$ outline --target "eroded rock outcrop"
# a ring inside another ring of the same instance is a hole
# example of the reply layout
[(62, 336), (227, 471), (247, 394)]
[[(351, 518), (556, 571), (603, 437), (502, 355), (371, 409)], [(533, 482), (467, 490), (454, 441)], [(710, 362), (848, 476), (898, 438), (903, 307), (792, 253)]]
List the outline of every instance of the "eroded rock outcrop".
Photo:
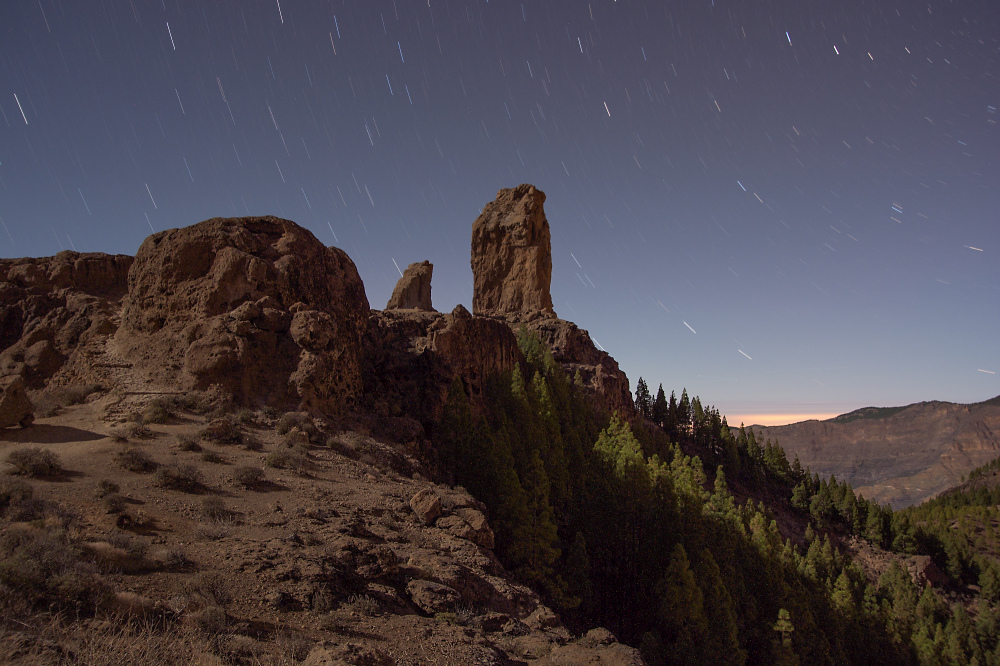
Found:
[(126, 292), (128, 271), (133, 260), (129, 256), (63, 251), (52, 257), (0, 260), (0, 374), (21, 376), (27, 389), (39, 389), (60, 370), (71, 356), (79, 354), (95, 338), (114, 331), (115, 304)]
[(0, 378), (0, 429), (16, 425), (26, 427), (34, 421), (34, 408), (26, 394), (21, 376), (13, 375)]
[(115, 338), (122, 351), (141, 370), (184, 388), (195, 388), (230, 396), (237, 403), (295, 404), (302, 409), (337, 414), (350, 406), (361, 394), (361, 340), (367, 327), (369, 308), (363, 285), (353, 262), (341, 249), (326, 247), (308, 231), (290, 221), (273, 217), (215, 218), (187, 227), (153, 234), (141, 245), (129, 274), (129, 292), (123, 304), (122, 324)]
[(606, 410), (630, 413), (631, 397), (627, 378), (610, 355), (598, 349), (587, 332), (555, 315), (549, 290), (552, 270), (550, 230), (543, 208), (545, 194), (533, 186), (525, 184), (512, 189), (500, 190), (495, 201), (488, 203), (472, 226), (472, 266), (474, 278), (473, 313), (506, 320), (515, 332), (524, 327), (538, 334), (571, 377), (576, 377), (598, 397), (598, 401)]
[(433, 312), (431, 296), (431, 280), (434, 266), (428, 260), (409, 265), (397, 283), (385, 309), (413, 309)]
[(366, 342), (365, 398), (370, 411), (381, 417), (394, 417), (407, 414), (423, 421), (432, 421), (438, 416), (453, 382), (459, 378), (467, 395), (475, 401), (482, 396), (486, 381), (489, 377), (511, 371), (524, 357), (518, 348), (516, 336), (507, 323), (495, 319), (473, 316), (459, 304), (451, 313), (431, 313), (401, 310), (372, 311)]
[(471, 261), (474, 280), (473, 314), (487, 316), (520, 317), (533, 312), (544, 311), (554, 315), (550, 291), (552, 263), (550, 229), (543, 210), (545, 194), (531, 185), (524, 184), (515, 188), (499, 190), (495, 201), (488, 203), (473, 224)]

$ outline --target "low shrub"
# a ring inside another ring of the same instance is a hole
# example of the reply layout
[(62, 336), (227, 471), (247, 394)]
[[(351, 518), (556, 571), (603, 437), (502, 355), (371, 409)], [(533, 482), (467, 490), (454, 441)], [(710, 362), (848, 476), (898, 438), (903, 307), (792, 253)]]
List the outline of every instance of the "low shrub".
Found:
[(204, 440), (214, 441), (223, 444), (237, 444), (241, 442), (242, 438), (242, 434), (238, 425), (232, 418), (227, 416), (212, 420), (208, 425), (199, 432), (199, 437)]
[(157, 471), (155, 477), (155, 481), (160, 487), (187, 491), (192, 491), (198, 489), (201, 485), (201, 476), (197, 468), (192, 465), (186, 464), (176, 464), (160, 467)]
[(288, 469), (300, 474), (305, 473), (308, 468), (308, 459), (303, 455), (284, 450), (277, 450), (269, 453), (265, 458), (264, 462), (265, 466), (280, 469)]
[(256, 420), (256, 415), (251, 409), (240, 409), (235, 415), (236, 422), (243, 425), (253, 425)]
[(215, 495), (211, 495), (202, 499), (202, 513), (208, 518), (214, 521), (219, 521), (227, 519), (231, 517), (232, 513), (226, 506), (223, 499)]
[(220, 464), (225, 462), (224, 460), (218, 453), (213, 451), (206, 450), (202, 452), (200, 457), (202, 461), (216, 464)]
[(346, 610), (360, 615), (369, 616), (376, 616), (380, 614), (380, 610), (378, 602), (370, 596), (355, 594), (350, 597), (345, 605)]
[(74, 611), (78, 613), (92, 611), (107, 592), (93, 565), (84, 561), (81, 552), (62, 529), (25, 526), (7, 529), (0, 534), (0, 607), (23, 606), (42, 609)]
[(233, 471), (232, 480), (237, 485), (245, 487), (252, 487), (262, 482), (265, 477), (265, 473), (263, 469), (259, 467), (248, 465), (243, 465), (236, 467)]
[(127, 447), (121, 451), (116, 455), (116, 459), (121, 467), (126, 470), (138, 473), (149, 473), (157, 469), (157, 464), (145, 450), (137, 447)]
[(120, 491), (120, 487), (116, 482), (106, 479), (102, 479), (98, 484), (96, 494), (97, 498), (102, 498), (112, 494), (116, 494)]
[(126, 509), (126, 502), (124, 497), (116, 493), (112, 493), (103, 497), (102, 501), (105, 511), (109, 514), (122, 514)]
[(51, 476), (60, 475), (64, 471), (57, 455), (48, 449), (41, 449), (37, 447), (31, 447), (14, 450), (7, 455), (6, 462), (14, 467), (16, 474), (29, 477)]
[(311, 441), (316, 441), (319, 435), (319, 431), (312, 419), (306, 414), (298, 412), (289, 412), (280, 417), (276, 426), (276, 432), (281, 435), (289, 433), (293, 428), (297, 428), (305, 433)]
[(33, 498), (33, 490), (30, 484), (20, 479), (5, 477), (0, 477), (0, 516), (4, 515), (9, 508), (14, 508)]
[(171, 415), (163, 401), (157, 399), (148, 403), (142, 413), (141, 423), (145, 424), (162, 424), (167, 422)]
[(202, 448), (192, 436), (184, 434), (182, 434), (177, 436), (177, 441), (179, 450), (183, 451), (198, 452), (202, 450)]
[(142, 561), (146, 556), (149, 549), (149, 543), (145, 540), (120, 530), (115, 530), (107, 539), (108, 543), (115, 547), (125, 551), (128, 558), (134, 561)]

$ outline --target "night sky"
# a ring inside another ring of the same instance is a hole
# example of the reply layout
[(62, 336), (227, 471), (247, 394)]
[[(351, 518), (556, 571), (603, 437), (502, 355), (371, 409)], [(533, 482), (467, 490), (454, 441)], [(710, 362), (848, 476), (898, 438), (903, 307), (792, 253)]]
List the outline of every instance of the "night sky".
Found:
[(64, 249), (134, 254), (147, 234), (213, 217), (273, 214), (296, 221), (355, 260), (373, 307), (383, 307), (405, 265), (427, 259), (434, 264), (433, 301), (440, 312), (473, 301), (469, 250), (472, 221), (499, 189), (527, 182), (546, 192), (553, 247), (552, 294), (556, 313), (588, 330), (635, 381), (700, 396), (735, 422), (762, 422), (762, 414), (834, 414), (866, 405), (889, 406), (934, 399), (973, 403), (1000, 394), (1000, 16), (996, 1), (634, 0), (253, 0), (208, 3), (189, 0), (3, 0), (0, 9), (0, 256), (46, 256)]

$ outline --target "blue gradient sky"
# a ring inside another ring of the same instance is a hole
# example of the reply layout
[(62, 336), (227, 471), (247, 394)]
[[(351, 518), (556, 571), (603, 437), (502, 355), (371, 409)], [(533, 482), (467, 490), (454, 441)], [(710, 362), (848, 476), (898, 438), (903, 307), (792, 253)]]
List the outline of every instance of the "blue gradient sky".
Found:
[(553, 241), (553, 298), (557, 314), (586, 328), (634, 380), (696, 394), (738, 423), (746, 415), (840, 413), (865, 405), (895, 405), (930, 399), (971, 402), (1000, 395), (1000, 129), (1000, 14), (992, 0), (909, 2), (533, 0), (422, 0), (193, 2), (189, 0), (106, 0), (100, 3), (8, 0), (0, 6), (0, 256), (50, 255), (62, 249), (134, 253), (146, 234), (216, 216), (275, 214), (308, 226), (323, 242), (344, 248), (357, 264), (373, 307), (385, 305), (401, 266), (426, 259), (435, 263), (433, 298), (438, 310), (471, 304), (470, 230), (477, 213), (500, 189), (528, 181), (545, 191)]

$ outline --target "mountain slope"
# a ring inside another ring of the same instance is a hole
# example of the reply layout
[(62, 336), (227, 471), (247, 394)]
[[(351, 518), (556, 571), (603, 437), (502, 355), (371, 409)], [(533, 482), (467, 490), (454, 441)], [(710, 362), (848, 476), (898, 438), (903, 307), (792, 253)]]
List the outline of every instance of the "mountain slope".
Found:
[(917, 504), (959, 483), (963, 474), (995, 458), (1000, 450), (1000, 402), (994, 400), (968, 405), (934, 401), (918, 403), (900, 408), (866, 408), (825, 421), (809, 421), (783, 426), (753, 428), (759, 437), (779, 442), (791, 459), (797, 455), (802, 465), (823, 477), (833, 476), (849, 482), (860, 495), (899, 507)]

